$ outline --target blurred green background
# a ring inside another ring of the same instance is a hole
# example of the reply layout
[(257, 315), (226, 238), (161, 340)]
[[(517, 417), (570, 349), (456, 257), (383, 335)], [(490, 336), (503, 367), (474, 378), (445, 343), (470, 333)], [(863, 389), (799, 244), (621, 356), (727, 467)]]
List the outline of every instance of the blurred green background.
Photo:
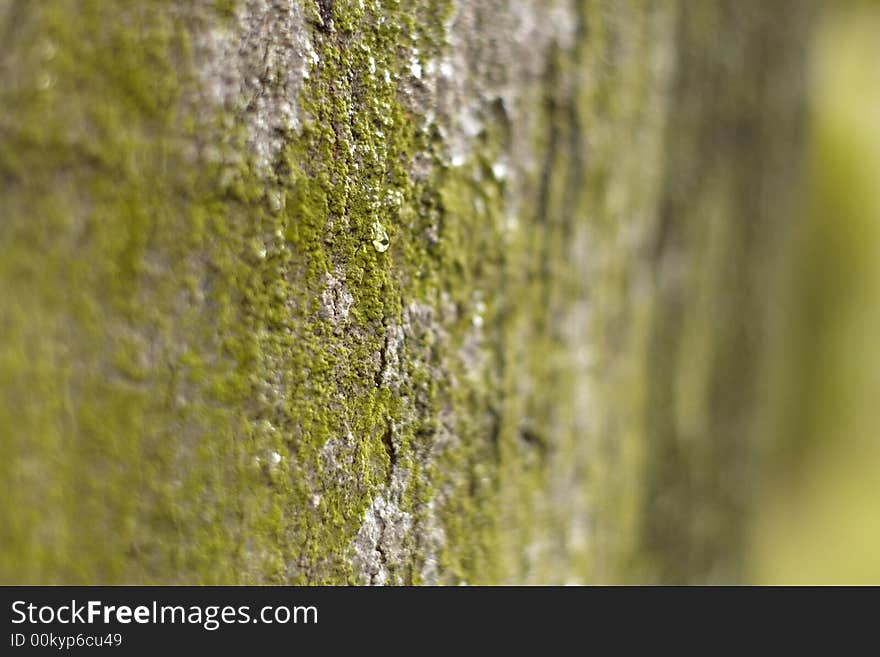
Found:
[(779, 293), (776, 363), (769, 363), (764, 438), (774, 451), (764, 481), (750, 555), (751, 579), (758, 583), (880, 583), (880, 66), (880, 6), (875, 2), (835, 2), (823, 5), (812, 51), (807, 148), (802, 207), (786, 259), (789, 265)]

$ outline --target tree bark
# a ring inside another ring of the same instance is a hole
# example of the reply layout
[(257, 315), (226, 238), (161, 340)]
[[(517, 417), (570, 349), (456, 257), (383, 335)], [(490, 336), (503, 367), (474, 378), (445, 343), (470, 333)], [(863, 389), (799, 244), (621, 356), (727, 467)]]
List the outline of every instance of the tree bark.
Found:
[(138, 2), (0, 2), (0, 199), (0, 581), (11, 582), (404, 583), (735, 581), (742, 577), (742, 543), (750, 512), (749, 484), (760, 459), (754, 428), (775, 253), (786, 233), (797, 168), (808, 11), (804, 3), (493, 0)]

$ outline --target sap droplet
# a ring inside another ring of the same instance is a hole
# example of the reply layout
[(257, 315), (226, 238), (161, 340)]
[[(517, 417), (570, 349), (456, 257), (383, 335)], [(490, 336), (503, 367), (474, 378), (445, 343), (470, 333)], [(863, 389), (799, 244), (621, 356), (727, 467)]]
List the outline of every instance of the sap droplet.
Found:
[(507, 178), (508, 173), (508, 169), (506, 165), (500, 162), (495, 162), (491, 167), (493, 175), (495, 179), (501, 181)]
[(390, 242), (388, 235), (381, 223), (375, 220), (372, 227), (372, 243), (375, 249), (379, 252), (385, 252), (389, 248)]

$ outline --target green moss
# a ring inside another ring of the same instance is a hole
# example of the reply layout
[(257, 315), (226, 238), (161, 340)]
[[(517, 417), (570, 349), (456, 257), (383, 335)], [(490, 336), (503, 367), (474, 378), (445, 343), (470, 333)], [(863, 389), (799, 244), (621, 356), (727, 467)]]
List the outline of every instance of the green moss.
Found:
[[(390, 583), (420, 582), (433, 567), (440, 583), (614, 579), (638, 566), (655, 572), (644, 501), (664, 490), (664, 471), (644, 469), (645, 451), (676, 443), (664, 353), (689, 298), (657, 310), (641, 296), (653, 274), (644, 252), (661, 198), (659, 172), (686, 168), (663, 154), (670, 101), (688, 108), (687, 88), (669, 98), (667, 72), (644, 63), (664, 60), (676, 36), (674, 10), (639, 1), (610, 12), (603, 2), (576, 3), (573, 43), (550, 45), (542, 75), (521, 80), (517, 135), (501, 97), (479, 104), (483, 128), (464, 163), (448, 165), (442, 129), (419, 114), (411, 56), (426, 70), (445, 52), (451, 1), (303, 2), (314, 56), (299, 96), (302, 131), (287, 130), (270, 162), (258, 163), (249, 149), (249, 114), (209, 105), (201, 92), (197, 39), (210, 29), (237, 29), (234, 2), (211, 7), (70, 0), (13, 5), (9, 64), (0, 69), (0, 99), (8, 113), (0, 122), (0, 293), (0, 478), (8, 492), (0, 505), (0, 580), (7, 582), (348, 583), (365, 577), (354, 564), (356, 537), (380, 497), (412, 522), (396, 554), (382, 554)], [(493, 173), (526, 131), (528, 162), (513, 162), (516, 186)], [(700, 225), (699, 211), (676, 207), (686, 225)], [(697, 162), (685, 139), (670, 156)], [(388, 250), (374, 248), (376, 223), (387, 232)], [(686, 367), (680, 377), (691, 388), (703, 370)], [(266, 91), (285, 76), (267, 70)], [(722, 451), (704, 454), (711, 471)], [(704, 187), (717, 201), (726, 187)]]
[[(410, 427), (396, 437), (401, 463), (411, 462), (412, 421), (406, 424), (403, 397), (381, 384), (386, 325), (400, 322), (403, 296), (411, 294), (402, 258), (418, 240), (402, 234), (401, 216), (414, 216), (414, 187), (409, 175), (416, 130), (391, 85), (370, 71), (374, 66), (400, 73), (396, 44), (413, 24), (405, 9), (384, 7), (374, 13), (336, 8), (317, 22), (312, 37), (319, 60), (300, 101), (309, 121), (301, 136), (290, 135), (269, 176), (250, 162), (232, 167), (193, 157), (186, 145), (218, 140), (221, 151), (244, 152), (244, 125), (215, 134), (183, 92), (196, 88), (187, 34), (164, 8), (119, 8), (92, 1), (23, 8), (15, 71), (34, 76), (8, 84), (3, 104), (16, 108), (0, 162), (9, 185), (1, 283), (12, 301), (3, 352), (4, 476), (16, 489), (3, 506), (3, 581), (284, 581), (345, 582), (350, 576), (351, 543), (369, 503), (387, 485), (391, 464), (384, 438), (392, 424)], [(354, 300), (349, 324), (341, 335), (321, 313), (320, 302), (326, 274), (341, 272)], [(327, 471), (321, 450), (331, 440), (339, 441), (346, 476)], [(372, 248), (372, 226), (377, 221), (387, 228), (392, 248), (383, 254)], [(425, 489), (411, 505), (424, 503), (433, 492)]]
[[(553, 382), (542, 399), (550, 400), (570, 385), (552, 366), (555, 347), (545, 314), (524, 311), (545, 304), (548, 292), (539, 274), (561, 251), (532, 213), (563, 216), (564, 187), (545, 192), (553, 207), (526, 208), (526, 231), (515, 236), (505, 228), (504, 183), (491, 175), (508, 135), (492, 123), (464, 167), (445, 167), (433, 131), (401, 103), (396, 83), (410, 68), (402, 44), (417, 44), (425, 61), (440, 53), (449, 3), (386, 4), (376, 9), (306, 3), (317, 60), (300, 100), (307, 121), (301, 135), (289, 134), (268, 174), (249, 161), (233, 166), (193, 157), (185, 145), (215, 141), (222, 152), (246, 153), (243, 117), (214, 129), (184, 92), (196, 87), (187, 33), (162, 8), (130, 9), (92, 1), (23, 10), (33, 34), (46, 33), (56, 56), (43, 62), (44, 41), (22, 35), (15, 52), (29, 61), (16, 69), (34, 75), (6, 92), (5, 105), (18, 108), (0, 162), (11, 185), (10, 218), (3, 240), (2, 286), (15, 300), (2, 355), (6, 384), (4, 476), (19, 485), (2, 508), (6, 536), (2, 574), (5, 581), (350, 582), (352, 545), (371, 500), (384, 493), (396, 467), (409, 477), (400, 508), (421, 523), (437, 513), (445, 538), (439, 558), (442, 581), (491, 582), (531, 567), (516, 562), (510, 542), (529, 543), (539, 532), (504, 536), (509, 556), (498, 560), (504, 522), (516, 527), (547, 526), (530, 499), (547, 484), (543, 452), (522, 438), (555, 431), (553, 407), (533, 405), (517, 388), (518, 376)], [(402, 354), (395, 389), (385, 378), (388, 327), (402, 323), (405, 303), (434, 308), (433, 324)], [(343, 331), (320, 308), (328, 275), (341, 278), (354, 300)], [(418, 581), (424, 555), (412, 545), (412, 564), (387, 563), (393, 581)], [(434, 172), (424, 181), (411, 177), (412, 158), (419, 151), (434, 155)], [(383, 253), (372, 247), (374, 223), (386, 228), (391, 247)], [(434, 460), (424, 457), (441, 434), (455, 438)], [(464, 354), (475, 339), (485, 360), (477, 368)], [(479, 314), (487, 333), (475, 332), (473, 315)], [(16, 418), (25, 389), (27, 417)], [(439, 240), (426, 240), (427, 230), (439, 227)], [(38, 89), (44, 73), (53, 81), (48, 89)], [(523, 292), (516, 298), (505, 295), (509, 285)]]

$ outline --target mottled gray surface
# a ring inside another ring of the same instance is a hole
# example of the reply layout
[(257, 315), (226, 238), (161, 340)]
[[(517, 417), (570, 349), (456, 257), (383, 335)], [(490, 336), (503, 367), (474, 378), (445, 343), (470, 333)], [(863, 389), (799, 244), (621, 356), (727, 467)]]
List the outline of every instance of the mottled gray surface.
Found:
[[(683, 364), (673, 371), (652, 370), (649, 358), (657, 268), (645, 255), (663, 232), (663, 196), (679, 192), (662, 188), (671, 153), (682, 151), (692, 166), (700, 166), (696, 151), (679, 148), (675, 139), (694, 140), (692, 124), (671, 133), (668, 116), (685, 110), (672, 89), (682, 61), (699, 69), (692, 53), (704, 47), (735, 53), (750, 40), (749, 9), (733, 15), (729, 36), (719, 23), (715, 43), (684, 43), (676, 33), (683, 21), (678, 12), (701, 11), (671, 2), (627, 10), (596, 2), (579, 11), (571, 2), (456, 0), (442, 30), (442, 46), (430, 55), (411, 45), (409, 63), (400, 75), (377, 69), (370, 57), (370, 73), (397, 85), (399, 98), (412, 110), (422, 130), (439, 134), (439, 152), (415, 152), (412, 161), (412, 178), (426, 181), (438, 165), (456, 170), (483, 157), (488, 133), (495, 143), (487, 173), (474, 168), (473, 185), (490, 185), (501, 191), (499, 229), (504, 242), (526, 243), (524, 265), (549, 278), (542, 291), (517, 298), (517, 290), (473, 290), (471, 308), (408, 305), (402, 325), (386, 324), (380, 380), (397, 394), (413, 388), (402, 362), (430, 356), (423, 346), (426, 334), (442, 346), (447, 324), (464, 311), (473, 325), (452, 353), (435, 363), (437, 378), (456, 384), (449, 360), (457, 361), (474, 384), (504, 398), (515, 431), (545, 445), (540, 476), (529, 484), (502, 476), (501, 499), (520, 508), (501, 509), (500, 557), (514, 579), (528, 581), (565, 580), (589, 561), (588, 570), (604, 578), (638, 545), (637, 519), (644, 511), (639, 495), (645, 440), (653, 431), (642, 423), (654, 376), (692, 396), (708, 375)], [(204, 34), (202, 79), (213, 101), (247, 116), (248, 145), (260, 163), (267, 164), (277, 152), (286, 130), (298, 131), (303, 121), (296, 97), (312, 66), (319, 64), (298, 2), (249, 0), (239, 9), (235, 23)], [(455, 486), (440, 484), (424, 515), (417, 520), (401, 508), (411, 469), (395, 462), (385, 492), (372, 499), (352, 546), (355, 578), (377, 584), (396, 582), (388, 569), (421, 561), (424, 581), (437, 581), (435, 553), (443, 546), (444, 530), (433, 512)], [(503, 339), (485, 329), (486, 295), (503, 304), (546, 303), (544, 328), (514, 322)], [(342, 269), (326, 275), (320, 313), (343, 332), (353, 300)], [(424, 474), (450, 444), (459, 449), (458, 421), (448, 408), (432, 449), (413, 454)], [(683, 434), (708, 431), (707, 406), (679, 401), (676, 411)], [(344, 478), (352, 465), (342, 436), (325, 445), (326, 477)], [(518, 371), (510, 381), (499, 380), (494, 352), (501, 347)], [(669, 250), (663, 258), (662, 277), (674, 276), (675, 267), (701, 267)], [(709, 365), (708, 334), (689, 347), (692, 362)], [(487, 209), (480, 193), (472, 198), (475, 220)], [(721, 60), (721, 76), (736, 75), (737, 62)], [(436, 240), (442, 228), (438, 222), (424, 229), (427, 240)], [(414, 400), (409, 406), (413, 421), (422, 410)], [(690, 286), (683, 272), (674, 286)], [(515, 488), (532, 491), (518, 501)], [(532, 362), (531, 349), (547, 354)]]
[[(765, 333), (761, 283), (773, 271), (775, 247), (786, 233), (798, 152), (806, 10), (764, 2), (445, 0), (372, 1), (244, 0), (225, 13), (215, 3), (96, 4), (90, 14), (68, 8), (17, 2), (14, 38), (0, 70), (9, 117), (0, 118), (0, 132), (14, 147), (0, 149), (0, 182), (12, 219), (0, 231), (0, 290), (14, 301), (0, 358), (0, 375), (27, 382), (0, 399), (0, 425), (22, 428), (0, 442), (0, 475), (30, 482), (0, 507), (18, 572), (46, 580), (299, 582), (388, 584), (731, 581), (741, 577), (740, 550), (748, 520), (755, 397)], [(75, 563), (35, 548), (45, 535), (64, 552), (88, 555)], [(17, 417), (24, 386), (48, 400)], [(112, 531), (101, 544), (81, 529), (80, 517)], [(50, 63), (34, 34), (51, 34), (59, 53)], [(73, 485), (85, 511), (62, 504)], [(113, 492), (138, 487), (133, 498)]]

